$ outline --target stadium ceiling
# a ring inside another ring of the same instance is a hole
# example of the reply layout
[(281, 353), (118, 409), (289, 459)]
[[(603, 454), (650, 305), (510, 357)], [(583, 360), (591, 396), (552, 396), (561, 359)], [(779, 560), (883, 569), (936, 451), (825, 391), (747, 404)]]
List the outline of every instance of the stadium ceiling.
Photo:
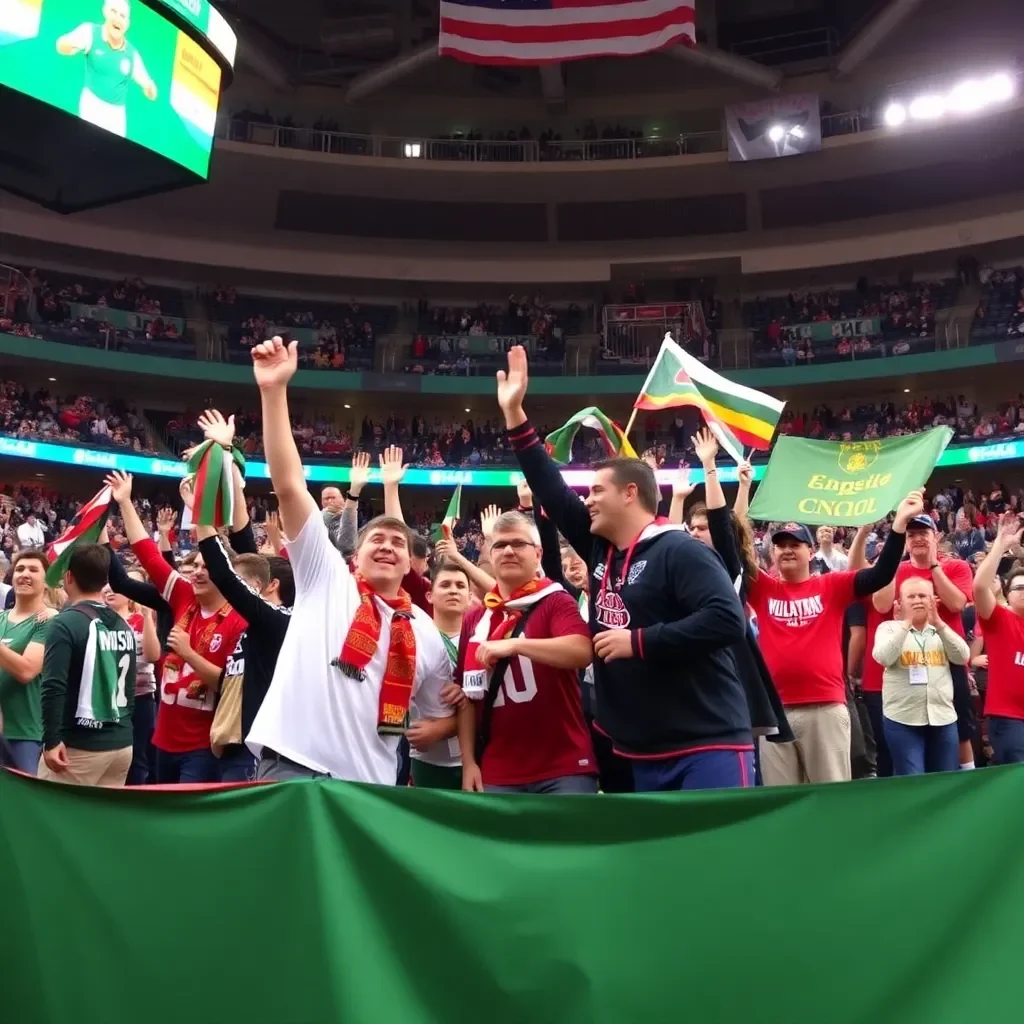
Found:
[[(343, 86), (345, 101), (352, 104), (410, 76), (439, 60), (436, 50), (438, 0), (287, 0), (215, 0), (236, 26), (240, 41), (239, 58), (246, 67), (278, 89), (301, 84)], [(663, 62), (667, 58), (688, 65), (695, 72), (710, 72), (764, 91), (778, 90), (785, 76), (778, 63), (743, 55), (742, 48), (715, 46), (724, 28), (763, 23), (765, 37), (773, 32), (768, 21), (753, 12), (764, 9), (750, 0), (697, 0), (699, 46), (674, 46), (652, 58)], [(839, 27), (839, 39), (849, 39), (835, 57), (832, 67), (837, 76), (847, 76), (883, 44), (917, 8), (945, 6), (941, 0), (847, 0), (841, 7), (853, 22)], [(567, 101), (567, 69), (560, 64), (536, 69), (540, 92), (550, 112), (563, 110)], [(828, 0), (776, 0), (770, 6), (773, 14), (786, 13), (799, 21), (812, 6), (821, 24), (838, 24), (831, 16), (839, 8)]]

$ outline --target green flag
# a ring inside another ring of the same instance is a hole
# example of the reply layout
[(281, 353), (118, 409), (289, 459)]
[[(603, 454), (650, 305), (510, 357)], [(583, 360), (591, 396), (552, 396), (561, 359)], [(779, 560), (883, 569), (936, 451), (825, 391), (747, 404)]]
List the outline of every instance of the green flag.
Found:
[(953, 434), (948, 427), (938, 427), (916, 434), (853, 442), (827, 442), (784, 436), (776, 441), (763, 479), (758, 487), (749, 510), (750, 518), (765, 521), (792, 521), (811, 524), (862, 526), (884, 518), (912, 490), (923, 486)]
[(574, 415), (561, 427), (547, 435), (545, 439), (545, 447), (552, 459), (561, 464), (569, 463), (571, 457), (573, 440), (581, 427), (597, 430), (608, 457), (619, 456), (634, 458), (638, 457), (621, 428), (597, 407), (587, 407)]
[(433, 530), (431, 537), (435, 542), (446, 536), (450, 536), (455, 522), (460, 516), (462, 486), (460, 482), (456, 488), (450, 500), (442, 522)]

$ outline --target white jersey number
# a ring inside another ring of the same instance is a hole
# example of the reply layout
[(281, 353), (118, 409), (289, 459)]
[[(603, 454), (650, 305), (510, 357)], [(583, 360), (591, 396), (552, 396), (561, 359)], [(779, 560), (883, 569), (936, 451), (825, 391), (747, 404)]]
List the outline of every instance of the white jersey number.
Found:
[(531, 662), (525, 658), (518, 658), (523, 684), (521, 690), (518, 686), (510, 663), (506, 672), (503, 683), (496, 696), (493, 707), (496, 708), (504, 705), (506, 697), (514, 703), (526, 703), (532, 700), (538, 692), (536, 680)]

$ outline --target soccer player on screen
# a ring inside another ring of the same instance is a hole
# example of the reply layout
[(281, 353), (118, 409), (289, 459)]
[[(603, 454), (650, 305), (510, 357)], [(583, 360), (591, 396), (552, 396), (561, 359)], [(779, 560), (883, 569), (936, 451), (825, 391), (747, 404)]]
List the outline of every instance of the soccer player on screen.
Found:
[(149, 101), (157, 98), (157, 87), (150, 77), (136, 48), (125, 38), (130, 22), (130, 0), (106, 0), (103, 9), (103, 24), (85, 22), (57, 40), (57, 51), (62, 56), (75, 56), (84, 53), (86, 63), (85, 80), (79, 103), (79, 117), (121, 137), (126, 137), (126, 101), (129, 81), (136, 83)]

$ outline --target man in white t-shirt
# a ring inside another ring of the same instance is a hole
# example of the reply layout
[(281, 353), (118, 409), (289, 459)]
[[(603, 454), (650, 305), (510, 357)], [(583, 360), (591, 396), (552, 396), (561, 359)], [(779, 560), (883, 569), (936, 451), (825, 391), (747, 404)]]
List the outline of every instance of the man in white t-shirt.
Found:
[(16, 532), (20, 549), (32, 548), (36, 549), (44, 547), (45, 541), (45, 533), (42, 525), (33, 513), (29, 513), (24, 523), (18, 526)]
[(397, 750), (414, 694), (420, 714), (432, 718), (454, 714), (454, 708), (419, 700), (418, 694), (440, 694), (451, 677), (451, 663), (439, 632), (427, 614), (413, 605), (400, 583), (410, 569), (410, 530), (401, 520), (384, 516), (371, 520), (358, 536), (354, 574), (330, 541), (322, 516), (307, 488), (299, 455), (291, 432), (286, 388), (297, 367), (297, 342), (286, 347), (277, 337), (253, 346), (254, 373), (261, 392), (265, 451), (295, 578), (296, 596), (292, 617), (270, 687), (245, 742), (259, 758), (257, 780), (279, 780), (325, 776), (354, 781), (395, 785), (397, 773)]
[(831, 526), (823, 525), (818, 528), (816, 536), (818, 547), (814, 557), (818, 559), (827, 566), (829, 570), (834, 572), (847, 570), (848, 566), (848, 555), (834, 545), (834, 533)]

